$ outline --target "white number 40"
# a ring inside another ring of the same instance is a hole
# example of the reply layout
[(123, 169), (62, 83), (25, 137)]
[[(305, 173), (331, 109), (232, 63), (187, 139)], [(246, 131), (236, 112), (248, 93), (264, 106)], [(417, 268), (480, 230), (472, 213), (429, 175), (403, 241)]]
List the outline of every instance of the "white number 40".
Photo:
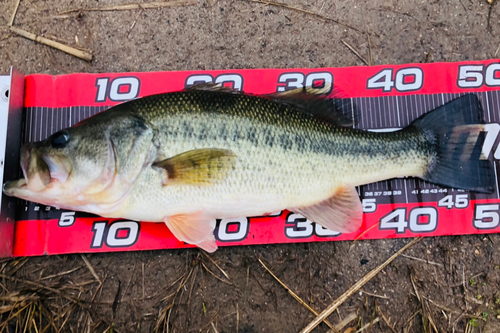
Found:
[(380, 219), (379, 230), (395, 230), (396, 233), (405, 233), (407, 228), (409, 228), (411, 232), (419, 233), (420, 232), (432, 232), (437, 228), (438, 218), (438, 211), (433, 207), (418, 207), (411, 210), (409, 214), (409, 222), (406, 218), (406, 208), (398, 208), (384, 216)]
[(384, 69), (368, 79), (367, 84), (367, 89), (382, 89), (383, 92), (390, 92), (394, 88), (398, 91), (413, 91), (421, 89), (423, 85), (423, 70), (417, 67), (411, 68), (402, 68), (396, 71), (396, 73), (393, 77), (393, 69)]

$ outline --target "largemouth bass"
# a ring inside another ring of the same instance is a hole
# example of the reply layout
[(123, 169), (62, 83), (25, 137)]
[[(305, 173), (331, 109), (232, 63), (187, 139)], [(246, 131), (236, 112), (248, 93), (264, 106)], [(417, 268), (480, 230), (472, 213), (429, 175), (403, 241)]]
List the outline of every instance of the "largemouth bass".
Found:
[(353, 129), (352, 122), (346, 121), (346, 113), (330, 100), (306, 94), (303, 90), (288, 92), (284, 95), (254, 96), (200, 86), (177, 92), (150, 96), (130, 101), (104, 111), (70, 128), (57, 132), (43, 141), (23, 145), (21, 153), (21, 162), (24, 178), (4, 184), (4, 194), (60, 208), (90, 212), (104, 217), (156, 222), (164, 221), (178, 239), (212, 252), (216, 250), (213, 219), (260, 215), (286, 209), (299, 213), (329, 229), (341, 232), (353, 232), (359, 229), (363, 216), (362, 206), (355, 186), (402, 176), (416, 177), (441, 185), (485, 193), (493, 192), (494, 180), (492, 164), (482, 155), (484, 121), (481, 107), (476, 95), (462, 96), (420, 117), (403, 130), (387, 133), (377, 133)]

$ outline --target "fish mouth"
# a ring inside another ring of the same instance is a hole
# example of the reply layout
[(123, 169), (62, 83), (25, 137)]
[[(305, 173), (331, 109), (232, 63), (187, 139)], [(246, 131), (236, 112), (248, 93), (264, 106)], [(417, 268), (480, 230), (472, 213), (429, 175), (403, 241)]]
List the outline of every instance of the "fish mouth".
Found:
[(21, 155), (20, 164), (23, 173), (23, 177), (19, 179), (5, 182), (3, 185), (2, 190), (5, 195), (48, 205), (53, 205), (58, 202), (63, 187), (72, 170), (72, 164), (69, 158), (62, 154), (54, 153), (50, 151), (46, 152), (43, 146), (37, 146), (37, 143), (27, 143), (22, 146), (20, 154)]
[(51, 174), (50, 170), (50, 166), (46, 159), (33, 143), (26, 143), (21, 148), (21, 155), (20, 164), (23, 175), (23, 178), (12, 181), (7, 181), (3, 186), (3, 191), (6, 195), (24, 198), (31, 193), (43, 191), (54, 179)]
[(20, 180), (15, 183), (20, 187), (26, 186), (26, 189), (35, 192), (39, 192), (46, 188), (48, 184), (52, 181), (52, 179), (49, 167), (39, 150), (31, 143), (27, 143), (21, 147), (21, 167), (24, 178), (24, 183)]
[(4, 193), (9, 196), (19, 196), (18, 194), (19, 192), (27, 190), (27, 184), (25, 179), (18, 179), (20, 180), (12, 181), (7, 181), (3, 186), (3, 193)]

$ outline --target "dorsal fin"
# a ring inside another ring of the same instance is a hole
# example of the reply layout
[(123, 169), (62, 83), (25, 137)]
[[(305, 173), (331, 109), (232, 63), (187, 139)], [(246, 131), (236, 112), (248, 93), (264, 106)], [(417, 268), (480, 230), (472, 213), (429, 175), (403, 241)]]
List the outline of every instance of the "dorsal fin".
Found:
[(344, 98), (341, 90), (335, 89), (330, 93), (332, 85), (326, 84), (322, 89), (308, 87), (304, 87), (282, 92), (273, 93), (265, 96), (276, 102), (292, 106), (327, 122), (336, 126), (351, 127), (356, 124), (357, 109), (349, 98)]
[(270, 99), (274, 102), (289, 106), (311, 115), (333, 125), (345, 127), (353, 127), (357, 122), (356, 116), (358, 113), (356, 108), (349, 98), (343, 97), (342, 91), (336, 88), (332, 90), (331, 84), (327, 83), (323, 88), (304, 87), (286, 91), (263, 95), (258, 95), (248, 94), (232, 88), (223, 86), (219, 83), (209, 83), (194, 84), (185, 90), (210, 91), (235, 94), (242, 94)]
[(220, 83), (207, 82), (205, 83), (198, 83), (188, 87), (184, 90), (191, 91), (213, 91), (229, 93), (236, 94), (243, 94), (243, 92), (239, 90), (237, 90), (233, 88), (224, 86)]

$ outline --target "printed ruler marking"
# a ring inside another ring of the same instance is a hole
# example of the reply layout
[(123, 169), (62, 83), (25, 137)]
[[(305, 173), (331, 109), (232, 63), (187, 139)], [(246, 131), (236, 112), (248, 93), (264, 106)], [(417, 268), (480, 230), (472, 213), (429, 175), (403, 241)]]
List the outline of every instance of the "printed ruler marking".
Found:
[(494, 171), (495, 175), (496, 185), (497, 198), (500, 199), (499, 187), (498, 184), (497, 169), (497, 165), (496, 161), (493, 161), (494, 165)]
[(488, 114), (488, 122), (491, 122), (491, 116), (489, 104), (488, 92), (485, 92), (485, 96), (486, 106)]

